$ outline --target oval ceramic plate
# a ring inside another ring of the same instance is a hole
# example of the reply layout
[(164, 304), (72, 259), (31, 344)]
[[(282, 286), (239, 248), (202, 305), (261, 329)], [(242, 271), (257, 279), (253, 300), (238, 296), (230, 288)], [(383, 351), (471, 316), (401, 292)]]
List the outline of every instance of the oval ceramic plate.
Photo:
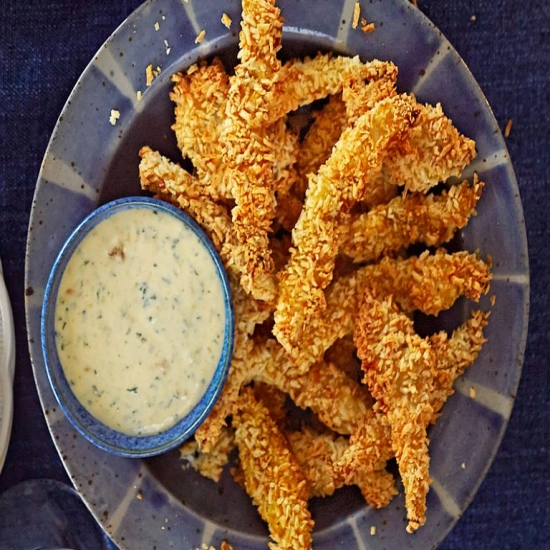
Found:
[[(106, 41), (78, 82), (62, 114), (47, 151), (37, 185), (29, 232), (26, 274), (28, 336), (37, 385), (55, 443), (76, 486), (99, 521), (122, 548), (200, 548), (203, 543), (218, 545), (225, 538), (238, 549), (266, 548), (267, 529), (244, 493), (226, 473), (218, 485), (202, 478), (189, 468), (183, 470), (177, 451), (149, 460), (124, 459), (104, 453), (76, 434), (57, 405), (47, 379), (40, 347), (40, 312), (46, 281), (54, 260), (68, 234), (92, 209), (111, 199), (138, 193), (138, 151), (145, 143), (176, 160), (181, 160), (172, 130), (173, 107), (169, 99), (170, 76), (199, 59), (217, 54), (231, 67), (236, 61), (241, 2), (158, 0), (145, 3)], [(338, 548), (432, 548), (444, 538), (475, 494), (498, 448), (510, 414), (521, 370), (527, 327), (529, 278), (526, 237), (520, 200), (513, 170), (499, 128), (475, 80), (447, 39), (407, 0), (376, 0), (365, 5), (369, 21), (375, 23), (376, 31), (368, 34), (351, 29), (355, 0), (321, 0), (311, 3), (280, 0), (285, 23), (282, 54), (286, 57), (314, 54), (320, 49), (361, 55), (364, 59), (377, 58), (394, 61), (400, 69), (399, 89), (414, 92), (422, 102), (439, 103), (463, 133), (476, 140), (478, 155), (467, 175), (476, 170), (487, 184), (476, 216), (462, 233), (463, 247), (493, 256), (494, 276), (492, 291), (496, 298), (487, 332), (489, 341), (475, 364), (456, 385), (456, 392), (446, 404), (443, 415), (430, 434), (432, 487), (428, 497), (427, 523), (413, 536), (406, 534), (402, 494), (385, 509), (377, 512), (367, 507), (353, 488), (338, 491), (332, 498), (310, 503), (316, 524), (314, 543), (316, 550)], [(151, 64), (157, 74), (151, 86), (146, 86), (146, 67)], [(220, 21), (224, 11), (234, 21), (229, 31)], [(121, 113), (115, 125), (110, 124), (111, 109)], [(198, 45), (194, 38), (204, 29), (206, 38)], [(466, 304), (459, 315), (466, 316)]]

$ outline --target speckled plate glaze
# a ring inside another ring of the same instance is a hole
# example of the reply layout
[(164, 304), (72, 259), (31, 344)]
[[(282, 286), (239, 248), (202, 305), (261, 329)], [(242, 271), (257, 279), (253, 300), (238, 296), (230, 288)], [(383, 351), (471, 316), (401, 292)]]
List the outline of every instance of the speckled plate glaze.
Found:
[[(117, 457), (101, 451), (78, 435), (58, 408), (48, 382), (40, 348), (40, 313), (45, 287), (52, 264), (67, 236), (91, 210), (111, 199), (138, 193), (138, 149), (146, 143), (174, 160), (181, 160), (172, 131), (173, 107), (169, 99), (170, 76), (199, 59), (217, 54), (230, 65), (235, 64), (241, 2), (159, 0), (146, 3), (113, 33), (88, 66), (73, 91), (52, 136), (38, 180), (29, 229), (26, 272), (27, 316), (30, 350), (37, 384), (50, 431), (75, 485), (92, 512), (121, 548), (135, 550), (157, 548), (191, 549), (228, 539), (238, 550), (266, 548), (267, 530), (244, 493), (226, 474), (218, 485), (200, 478), (193, 470), (180, 467), (177, 450), (153, 459), (139, 460)], [(496, 298), (487, 332), (489, 341), (476, 362), (461, 379), (431, 435), (431, 474), (434, 480), (428, 498), (427, 524), (412, 536), (406, 533), (402, 494), (382, 511), (367, 508), (353, 487), (338, 491), (332, 498), (312, 501), (312, 511), (316, 524), (314, 543), (316, 549), (431, 549), (441, 542), (470, 502), (491, 463), (506, 428), (520, 376), (527, 329), (529, 283), (527, 245), (522, 209), (515, 177), (501, 133), (484, 96), (462, 60), (438, 29), (406, 0), (374, 0), (363, 4), (369, 20), (375, 23), (376, 31), (367, 35), (350, 27), (355, 0), (319, 0), (315, 2), (279, 1), (285, 19), (283, 53), (287, 57), (313, 54), (320, 49), (390, 60), (400, 66), (399, 89), (414, 92), (421, 101), (439, 102), (461, 131), (477, 141), (478, 155), (466, 175), (478, 171), (486, 186), (475, 217), (460, 236), (463, 247), (493, 256), (494, 268), (492, 291)], [(461, 301), (438, 326), (453, 326), (467, 315), (470, 304)], [(162, 70), (150, 87), (146, 87), (145, 67), (150, 64)], [(223, 11), (234, 21), (229, 31), (220, 21)], [(111, 108), (121, 112), (115, 127), (109, 123)], [(207, 35), (199, 45), (194, 40), (203, 28)], [(135, 92), (144, 94), (139, 102)]]

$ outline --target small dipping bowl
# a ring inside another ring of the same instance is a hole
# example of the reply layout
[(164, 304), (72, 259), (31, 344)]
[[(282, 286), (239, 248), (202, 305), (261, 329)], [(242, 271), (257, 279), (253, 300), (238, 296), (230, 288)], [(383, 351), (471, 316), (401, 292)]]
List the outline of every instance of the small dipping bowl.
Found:
[(77, 431), (98, 447), (121, 456), (144, 457), (162, 453), (179, 445), (193, 434), (210, 412), (222, 390), (232, 357), (234, 333), (234, 317), (229, 283), (220, 258), (212, 243), (197, 223), (183, 212), (159, 200), (142, 197), (130, 197), (113, 201), (92, 212), (71, 234), (56, 259), (46, 286), (41, 321), (41, 342), (48, 377), (59, 405)]

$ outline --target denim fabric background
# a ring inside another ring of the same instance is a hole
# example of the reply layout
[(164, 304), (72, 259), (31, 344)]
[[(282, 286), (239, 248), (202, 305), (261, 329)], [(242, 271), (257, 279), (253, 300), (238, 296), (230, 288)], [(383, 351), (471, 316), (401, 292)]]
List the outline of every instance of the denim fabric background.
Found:
[[(418, 0), (419, 7), (443, 32), (465, 60), (483, 90), (503, 131), (509, 119), (513, 124), (507, 142), (520, 187), (530, 247), (531, 285), (531, 314), (525, 364), (515, 407), (502, 446), (474, 501), (441, 547), (445, 549), (540, 549), (549, 547), (550, 525), (549, 387), (548, 366), (550, 335), (549, 271), (550, 259), (548, 210), (550, 206), (550, 121), (550, 6), (549, 2), (504, 0)], [(68, 481), (47, 430), (34, 385), (26, 341), (24, 311), (24, 261), (27, 224), (39, 167), (53, 127), (70, 91), (91, 57), (116, 27), (140, 4), (140, 0), (56, 0), (52, 2), (33, 0), (1, 0), (0, 7), (0, 253), (14, 311), (17, 336), (17, 358), (15, 388), (15, 416), (12, 441), (0, 480), (0, 492), (24, 479), (45, 477)]]

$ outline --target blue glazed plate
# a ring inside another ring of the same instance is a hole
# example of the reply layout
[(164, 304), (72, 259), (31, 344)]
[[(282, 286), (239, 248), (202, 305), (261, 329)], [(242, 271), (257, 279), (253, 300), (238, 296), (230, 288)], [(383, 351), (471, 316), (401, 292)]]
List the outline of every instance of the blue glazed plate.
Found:
[[(40, 347), (40, 311), (49, 271), (65, 239), (84, 217), (105, 201), (138, 193), (138, 151), (145, 143), (176, 160), (180, 159), (172, 130), (173, 107), (169, 99), (171, 75), (201, 58), (218, 55), (230, 66), (236, 62), (240, 2), (158, 0), (145, 3), (107, 40), (79, 80), (54, 131), (39, 175), (29, 230), (26, 272), (28, 333), (35, 377), (42, 403), (55, 443), (76, 486), (93, 513), (121, 548), (135, 550), (155, 548), (199, 548), (203, 543), (219, 545), (224, 538), (240, 550), (266, 548), (267, 530), (246, 495), (226, 474), (217, 486), (181, 465), (177, 450), (151, 459), (135, 460), (112, 456), (94, 447), (76, 433), (58, 407), (47, 379)], [(394, 61), (400, 69), (399, 89), (414, 92), (422, 102), (439, 103), (463, 133), (476, 140), (478, 155), (466, 175), (476, 170), (486, 185), (476, 216), (460, 235), (464, 248), (492, 255), (494, 268), (492, 292), (496, 297), (487, 331), (488, 341), (477, 361), (460, 381), (430, 436), (432, 486), (428, 498), (427, 524), (412, 536), (405, 533), (405, 514), (402, 494), (385, 509), (376, 512), (366, 506), (353, 488), (338, 491), (333, 497), (310, 503), (316, 524), (314, 543), (316, 550), (400, 548), (429, 549), (439, 544), (467, 507), (490, 466), (507, 426), (521, 372), (528, 320), (529, 275), (526, 236), (518, 188), (502, 135), (484, 96), (462, 60), (438, 29), (407, 0), (375, 0), (361, 4), (377, 31), (367, 34), (350, 28), (355, 0), (319, 0), (313, 3), (280, 0), (285, 19), (283, 53), (287, 57), (313, 54), (320, 49)], [(149, 64), (162, 70), (147, 88), (145, 68)], [(453, 323), (466, 317), (469, 305), (462, 302), (454, 311)], [(223, 11), (234, 21), (228, 31), (220, 21)], [(109, 123), (111, 108), (121, 112), (115, 126)], [(206, 38), (198, 45), (194, 39), (204, 28)]]

